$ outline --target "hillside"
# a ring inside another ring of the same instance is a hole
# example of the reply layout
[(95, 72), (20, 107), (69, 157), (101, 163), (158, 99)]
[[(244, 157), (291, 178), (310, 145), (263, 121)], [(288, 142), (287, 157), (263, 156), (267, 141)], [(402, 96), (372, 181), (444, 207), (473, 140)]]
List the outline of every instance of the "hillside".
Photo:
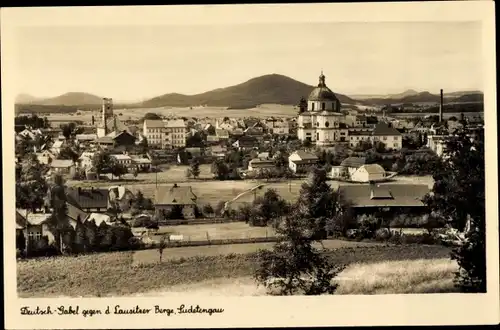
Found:
[[(408, 95), (404, 97), (396, 98), (369, 98), (361, 100), (365, 103), (378, 105), (396, 104), (427, 103), (440, 103), (440, 94), (433, 94), (427, 91), (423, 91), (413, 95)], [(483, 98), (483, 94), (480, 92), (455, 92), (446, 94), (444, 94), (444, 102), (482, 102)]]
[[(176, 93), (166, 94), (143, 102), (142, 106), (150, 108), (165, 106), (175, 106), (180, 107), (204, 105), (211, 106), (226, 106), (232, 108), (248, 108), (263, 104), (276, 104), (293, 105), (297, 104), (302, 96), (307, 98), (314, 87), (285, 76), (276, 74), (270, 74), (251, 79), (243, 83), (225, 88), (221, 88), (200, 94), (192, 95), (185, 95)], [(353, 104), (357, 102), (352, 99), (342, 94), (336, 94), (339, 99), (342, 103), (348, 103)]]
[(36, 104), (43, 105), (56, 105), (75, 106), (94, 105), (98, 105), (102, 104), (102, 98), (98, 96), (91, 94), (80, 92), (70, 92), (56, 97), (50, 98), (36, 102)]

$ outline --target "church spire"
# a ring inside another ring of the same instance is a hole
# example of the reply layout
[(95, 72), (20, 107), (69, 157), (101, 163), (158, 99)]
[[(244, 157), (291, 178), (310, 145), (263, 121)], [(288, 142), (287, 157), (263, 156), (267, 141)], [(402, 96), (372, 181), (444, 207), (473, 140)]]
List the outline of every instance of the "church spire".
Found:
[(319, 77), (319, 82), (318, 87), (326, 87), (325, 81), (325, 77), (323, 73), (323, 70), (321, 70), (321, 73)]

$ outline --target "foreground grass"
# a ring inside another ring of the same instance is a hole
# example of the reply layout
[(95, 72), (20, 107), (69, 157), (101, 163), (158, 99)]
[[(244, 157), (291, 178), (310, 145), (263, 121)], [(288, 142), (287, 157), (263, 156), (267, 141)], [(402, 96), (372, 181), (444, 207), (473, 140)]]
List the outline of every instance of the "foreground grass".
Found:
[[(336, 293), (341, 295), (360, 294), (368, 295), (373, 294), (400, 294), (411, 293), (415, 294), (430, 293), (447, 293), (456, 292), (453, 282), (454, 273), (457, 268), (457, 264), (449, 259), (427, 259), (355, 264), (349, 266), (335, 279), (339, 285)], [(186, 297), (199, 295), (208, 296), (263, 296), (267, 294), (265, 288), (257, 285), (251, 276), (233, 279), (220, 278), (207, 280), (197, 283), (177, 285), (165, 290), (158, 290), (137, 294), (134, 296), (179, 296)]]
[[(232, 280), (252, 276), (257, 265), (255, 254), (195, 257), (172, 260), (168, 262), (144, 264), (132, 267), (133, 252), (116, 252), (82, 256), (78, 257), (64, 257), (17, 262), (18, 293), (20, 297), (94, 297), (131, 295), (146, 292), (166, 290), (174, 286), (194, 284), (209, 280), (224, 279)], [(450, 250), (441, 246), (407, 245), (405, 246), (382, 246), (345, 248), (329, 251), (325, 254), (334, 262), (350, 265), (394, 261), (448, 258)]]

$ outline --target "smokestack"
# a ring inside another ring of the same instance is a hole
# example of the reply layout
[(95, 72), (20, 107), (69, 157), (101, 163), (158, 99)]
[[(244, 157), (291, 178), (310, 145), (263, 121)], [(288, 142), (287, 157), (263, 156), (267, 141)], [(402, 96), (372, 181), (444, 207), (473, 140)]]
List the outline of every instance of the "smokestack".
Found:
[(440, 89), (440, 99), (439, 116), (439, 122), (441, 123), (443, 120), (443, 109), (444, 105), (443, 96), (443, 89)]

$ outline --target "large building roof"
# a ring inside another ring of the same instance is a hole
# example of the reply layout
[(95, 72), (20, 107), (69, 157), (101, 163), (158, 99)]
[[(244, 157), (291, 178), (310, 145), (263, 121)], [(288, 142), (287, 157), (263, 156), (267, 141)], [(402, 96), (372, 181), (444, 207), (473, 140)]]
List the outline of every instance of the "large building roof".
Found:
[(89, 208), (98, 208), (107, 209), (108, 205), (109, 193), (108, 189), (101, 189), (93, 188), (89, 189), (79, 188), (67, 188), (66, 192), (67, 194), (68, 203), (73, 205), (82, 209)]
[(339, 193), (355, 207), (420, 207), (425, 206), (422, 200), (429, 191), (428, 185), (416, 184), (363, 184), (361, 185), (343, 185), (338, 188)]
[(317, 87), (313, 89), (308, 98), (309, 101), (334, 101), (338, 102), (338, 99), (334, 93), (326, 86), (325, 81), (325, 77), (322, 72), (319, 78), (319, 83)]
[(178, 186), (176, 183), (172, 186), (161, 186), (156, 189), (155, 198), (155, 205), (192, 205), (196, 203), (197, 196), (192, 192), (191, 186)]
[(373, 135), (376, 136), (400, 136), (401, 134), (398, 130), (394, 128), (383, 122), (379, 122), (375, 127), (373, 131)]
[(364, 157), (348, 157), (341, 162), (340, 166), (358, 168), (365, 164), (366, 158)]

